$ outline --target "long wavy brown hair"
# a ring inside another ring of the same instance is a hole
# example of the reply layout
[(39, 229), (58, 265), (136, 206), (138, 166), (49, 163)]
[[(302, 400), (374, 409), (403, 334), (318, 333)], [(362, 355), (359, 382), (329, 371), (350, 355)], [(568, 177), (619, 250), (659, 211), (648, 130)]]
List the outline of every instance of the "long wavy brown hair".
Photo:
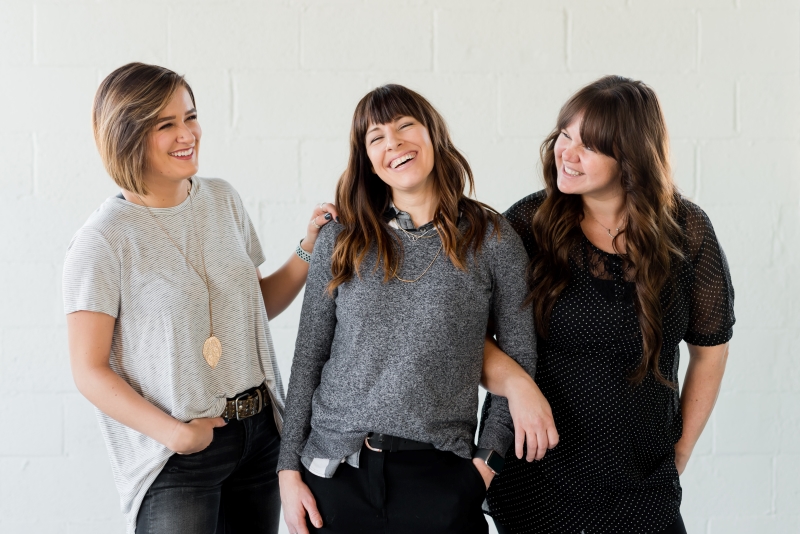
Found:
[(617, 160), (621, 173), (621, 185), (625, 195), (626, 225), (620, 235), (624, 235), (626, 250), (625, 258), (635, 285), (634, 302), (643, 339), (643, 354), (641, 362), (628, 378), (637, 385), (651, 372), (656, 380), (671, 387), (676, 386), (664, 377), (659, 368), (659, 358), (663, 343), (661, 290), (671, 279), (671, 265), (682, 258), (682, 231), (676, 219), (680, 200), (670, 169), (668, 133), (656, 93), (642, 82), (618, 76), (606, 76), (579, 90), (561, 107), (556, 127), (540, 148), (547, 197), (533, 217), (532, 226), (538, 248), (531, 264), (529, 301), (533, 304), (537, 331), (546, 339), (552, 312), (558, 297), (570, 282), (569, 254), (582, 240), (581, 221), (585, 217), (581, 195), (562, 194), (557, 187), (557, 170), (554, 149), (557, 138), (576, 116), (582, 115), (580, 135), (584, 145)]
[[(391, 202), (391, 188), (373, 173), (366, 146), (366, 132), (371, 125), (387, 124), (403, 116), (413, 117), (427, 128), (433, 146), (434, 164), (432, 172), (433, 190), (438, 202), (433, 221), (437, 226), (445, 254), (458, 269), (467, 270), (467, 252), (479, 253), (490, 221), (494, 226), (494, 233), (498, 232), (498, 213), (490, 207), (468, 197), (474, 193), (473, 175), (467, 160), (453, 144), (444, 119), (424, 97), (401, 85), (390, 84), (373, 89), (358, 103), (353, 117), (350, 136), (350, 154), (347, 168), (338, 181), (335, 198), (340, 222), (344, 227), (338, 236), (332, 256), (332, 280), (328, 287), (329, 292), (351, 279), (354, 274), (358, 276), (367, 252), (374, 245), (378, 251), (373, 271), (377, 271), (383, 264), (385, 283), (396, 273), (402, 261), (403, 248), (402, 243), (383, 217)], [(459, 216), (468, 223), (459, 229)]]

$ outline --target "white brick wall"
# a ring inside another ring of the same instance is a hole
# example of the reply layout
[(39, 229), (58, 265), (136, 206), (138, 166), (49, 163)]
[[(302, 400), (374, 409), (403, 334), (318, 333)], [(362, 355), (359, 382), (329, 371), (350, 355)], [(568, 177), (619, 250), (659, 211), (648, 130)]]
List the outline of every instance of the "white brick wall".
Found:
[[(800, 107), (800, 0), (398, 0), (391, 3), (374, 0), (176, 0), (123, 2), (116, 0), (0, 1), (0, 308), (0, 533), (120, 533), (123, 527), (106, 455), (90, 406), (75, 390), (69, 372), (64, 318), (61, 313), (60, 274), (64, 250), (73, 232), (114, 188), (95, 153), (89, 126), (90, 105), (96, 85), (112, 69), (131, 60), (156, 62), (186, 74), (196, 93), (205, 132), (201, 174), (228, 178), (242, 193), (268, 253), (266, 271), (281, 264), (299, 239), (313, 203), (331, 199), (335, 181), (346, 163), (349, 121), (356, 102), (370, 87), (392, 81), (404, 83), (428, 96), (450, 122), (454, 139), (475, 166), (479, 198), (501, 209), (538, 187), (537, 147), (552, 126), (559, 106), (577, 88), (603, 74), (617, 73), (644, 79), (660, 93), (672, 136), (676, 178), (682, 189), (709, 212), (728, 255), (737, 291), (737, 323), (727, 374), (716, 410), (681, 481), (685, 489), (683, 512), (691, 534), (800, 533)], [(282, 370), (288, 376), (299, 309), (297, 304), (272, 324)]]

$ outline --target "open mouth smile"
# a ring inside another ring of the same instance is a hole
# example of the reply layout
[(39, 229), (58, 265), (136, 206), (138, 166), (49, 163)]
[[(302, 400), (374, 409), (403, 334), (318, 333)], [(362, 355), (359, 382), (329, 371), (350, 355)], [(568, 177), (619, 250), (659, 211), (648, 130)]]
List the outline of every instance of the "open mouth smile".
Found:
[(389, 162), (389, 167), (396, 170), (402, 167), (411, 161), (415, 159), (417, 152), (409, 152), (394, 159)]
[(584, 173), (570, 169), (564, 165), (562, 165), (562, 169), (565, 174), (572, 177), (575, 177), (583, 175)]
[(169, 155), (180, 159), (186, 159), (191, 158), (194, 154), (194, 147), (189, 147), (189, 148), (169, 153)]

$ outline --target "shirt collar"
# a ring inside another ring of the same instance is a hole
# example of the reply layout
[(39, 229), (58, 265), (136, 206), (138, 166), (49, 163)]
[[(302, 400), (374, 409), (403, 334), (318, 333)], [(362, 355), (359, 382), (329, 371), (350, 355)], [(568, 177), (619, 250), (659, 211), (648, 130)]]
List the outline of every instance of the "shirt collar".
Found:
[(433, 221), (427, 223), (417, 228), (415, 227), (410, 215), (406, 212), (399, 210), (391, 200), (389, 206), (384, 214), (385, 219), (391, 227), (400, 228), (407, 231), (424, 231), (434, 228)]

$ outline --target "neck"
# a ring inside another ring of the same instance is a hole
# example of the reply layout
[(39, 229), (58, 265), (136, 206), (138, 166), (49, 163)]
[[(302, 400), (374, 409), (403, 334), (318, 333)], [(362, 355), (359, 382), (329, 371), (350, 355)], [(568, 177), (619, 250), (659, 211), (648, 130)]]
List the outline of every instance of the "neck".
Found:
[(392, 190), (392, 199), (396, 208), (409, 214), (415, 227), (419, 227), (433, 220), (437, 206), (437, 202), (431, 188), (426, 190), (414, 193)]
[(144, 181), (148, 191), (147, 195), (139, 195), (131, 191), (121, 190), (125, 199), (133, 203), (153, 208), (168, 208), (177, 206), (186, 200), (191, 185), (188, 178), (176, 182), (163, 180), (158, 182)]
[(582, 195), (584, 210), (591, 216), (603, 223), (608, 223), (607, 226), (614, 228), (618, 227), (622, 224), (626, 216), (625, 197), (624, 193), (620, 191), (619, 193), (601, 197), (597, 197), (586, 195)]

